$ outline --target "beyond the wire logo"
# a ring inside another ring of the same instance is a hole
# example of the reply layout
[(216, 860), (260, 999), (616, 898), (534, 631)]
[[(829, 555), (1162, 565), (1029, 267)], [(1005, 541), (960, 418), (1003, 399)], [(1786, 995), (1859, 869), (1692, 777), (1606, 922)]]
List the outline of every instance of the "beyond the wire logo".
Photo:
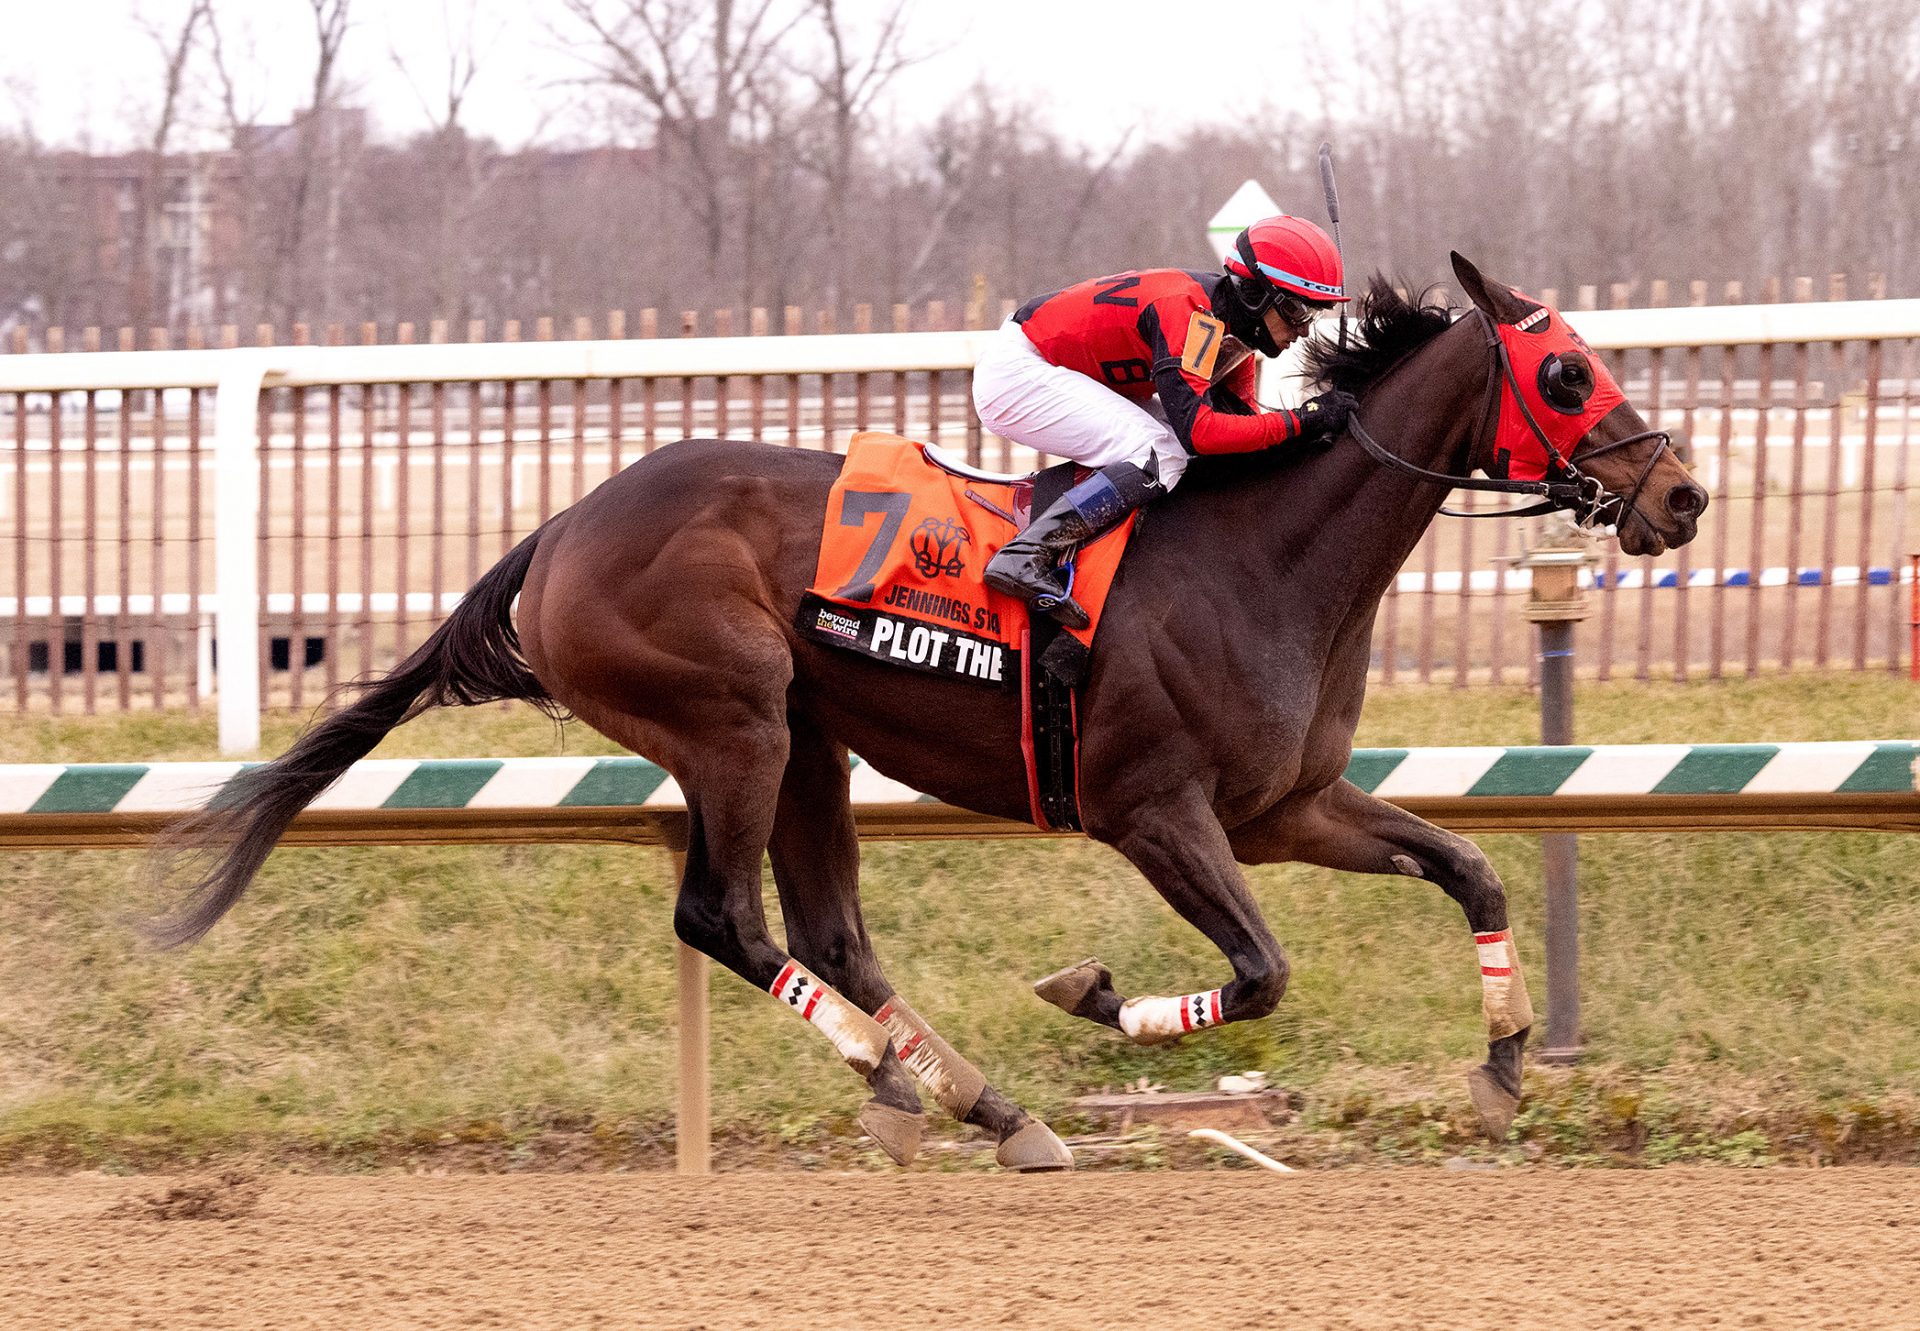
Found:
[(829, 609), (823, 608), (818, 611), (816, 627), (821, 630), (855, 642), (860, 638), (861, 622), (856, 618), (837, 613)]

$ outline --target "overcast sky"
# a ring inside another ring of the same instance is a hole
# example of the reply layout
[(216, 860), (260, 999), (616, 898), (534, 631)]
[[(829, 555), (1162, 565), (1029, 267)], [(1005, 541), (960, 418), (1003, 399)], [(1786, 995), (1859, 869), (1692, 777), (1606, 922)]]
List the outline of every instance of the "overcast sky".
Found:
[[(1259, 14), (1263, 23), (1287, 22), (1291, 41), (1300, 39), (1300, 3), (1236, 0), (1031, 0), (919, 0), (909, 44), (935, 54), (900, 78), (894, 97), (900, 125), (921, 124), (981, 78), (1031, 99), (1056, 128), (1094, 146), (1137, 122), (1147, 138), (1243, 112), (1248, 91), (1221, 78), (1226, 66), (1244, 67), (1247, 39), (1229, 35)], [(460, 31), (472, 15), (483, 56), (468, 125), (509, 145), (595, 133), (569, 105), (578, 97), (561, 84), (578, 69), (547, 26), (556, 5), (538, 0), (357, 0), (342, 64), (385, 133), (402, 134), (425, 127), (425, 114), (399, 58), (430, 97), (445, 75), (448, 17)], [(13, 129), (27, 116), (41, 141), (66, 146), (124, 147), (139, 139), (151, 123), (162, 69), (156, 43), (141, 22), (177, 31), (186, 0), (0, 0), (5, 21), (0, 60), (0, 124)], [(265, 121), (283, 121), (302, 100), (315, 49), (309, 0), (219, 0), (230, 44), (253, 44), (258, 78), (245, 92)], [(849, 16), (878, 14), (884, 0), (843, 0)], [(218, 123), (210, 86), (194, 118), (204, 128)], [(1255, 76), (1266, 97), (1287, 97), (1272, 78)]]

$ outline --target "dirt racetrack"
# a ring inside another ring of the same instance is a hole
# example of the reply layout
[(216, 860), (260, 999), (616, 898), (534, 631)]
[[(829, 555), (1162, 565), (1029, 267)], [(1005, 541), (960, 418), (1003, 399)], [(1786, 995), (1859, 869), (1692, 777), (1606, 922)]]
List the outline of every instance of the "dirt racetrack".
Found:
[(263, 1177), (247, 1180), (84, 1177), (0, 1179), (0, 1325), (8, 1328), (555, 1327), (731, 1328), (1228, 1326), (1457, 1328), (1920, 1327), (1920, 1173), (1860, 1168), (1813, 1171), (1376, 1171), (1274, 1175), (1245, 1171), (1052, 1177), (733, 1174), (698, 1181), (653, 1175)]

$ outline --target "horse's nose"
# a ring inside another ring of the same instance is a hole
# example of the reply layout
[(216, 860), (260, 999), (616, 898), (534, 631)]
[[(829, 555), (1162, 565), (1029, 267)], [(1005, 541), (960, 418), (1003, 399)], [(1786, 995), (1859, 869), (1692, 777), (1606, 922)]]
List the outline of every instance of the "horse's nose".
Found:
[(1675, 523), (1676, 530), (1669, 537), (1669, 544), (1678, 545), (1692, 540), (1697, 530), (1697, 520), (1709, 503), (1707, 492), (1699, 485), (1690, 481), (1671, 487), (1665, 497), (1665, 506)]
[(1709, 503), (1707, 492), (1697, 484), (1691, 481), (1671, 487), (1666, 496), (1665, 503), (1671, 517), (1687, 523), (1695, 522)]

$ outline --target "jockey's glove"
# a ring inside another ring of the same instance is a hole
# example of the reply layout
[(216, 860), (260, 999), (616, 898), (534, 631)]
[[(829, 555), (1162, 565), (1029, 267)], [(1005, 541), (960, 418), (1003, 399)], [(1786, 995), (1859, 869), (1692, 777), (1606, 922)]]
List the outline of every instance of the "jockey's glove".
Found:
[(1358, 404), (1352, 393), (1336, 389), (1324, 392), (1306, 401), (1297, 411), (1299, 426), (1298, 440), (1302, 443), (1324, 445), (1330, 443), (1346, 429), (1351, 414)]

